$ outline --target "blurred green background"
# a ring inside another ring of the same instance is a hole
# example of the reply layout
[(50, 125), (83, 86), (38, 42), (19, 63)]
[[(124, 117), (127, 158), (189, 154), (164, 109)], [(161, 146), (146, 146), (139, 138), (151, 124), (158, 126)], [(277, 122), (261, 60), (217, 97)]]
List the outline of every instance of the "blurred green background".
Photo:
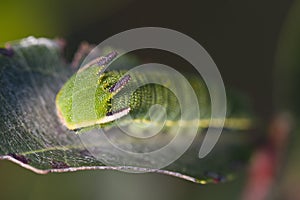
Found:
[[(300, 9), (298, 1), (284, 0), (273, 1), (269, 0), (221, 0), (199, 1), (119, 0), (87, 0), (83, 1), (59, 0), (48, 1), (34, 0), (21, 1), (11, 0), (0, 0), (0, 43), (18, 39), (29, 36), (58, 37), (65, 38), (67, 42), (66, 56), (69, 60), (82, 40), (97, 44), (112, 35), (128, 29), (146, 26), (156, 26), (174, 29), (188, 35), (199, 42), (209, 53), (219, 68), (226, 86), (230, 85), (248, 94), (253, 103), (254, 111), (259, 116), (262, 129), (259, 134), (263, 135), (265, 128), (274, 114), (279, 110), (292, 109), (288, 106), (281, 106), (282, 99), (294, 97), (282, 96), (277, 90), (276, 82), (283, 81), (278, 74), (283, 74), (288, 70), (290, 75), (299, 70), (299, 60), (295, 59), (292, 64), (286, 61), (298, 57), (300, 32), (296, 22), (299, 24)], [(201, 186), (171, 177), (154, 174), (143, 174), (135, 175), (118, 172), (104, 171), (90, 171), (60, 174), (38, 175), (6, 161), (0, 161), (0, 199), (134, 199), (240, 199), (246, 179), (246, 169), (232, 182), (216, 185)], [(295, 161), (299, 151), (291, 146), (288, 154), (292, 156), (284, 169), (282, 181), (278, 186), (277, 197), (285, 200), (287, 189), (282, 189), (295, 182), (293, 174), (299, 165)], [(284, 85), (280, 84), (283, 89), (295, 84), (289, 81), (288, 74)], [(284, 105), (298, 104), (295, 101)], [(286, 68), (287, 65), (293, 65), (293, 68)], [(291, 91), (298, 91), (293, 87)]]

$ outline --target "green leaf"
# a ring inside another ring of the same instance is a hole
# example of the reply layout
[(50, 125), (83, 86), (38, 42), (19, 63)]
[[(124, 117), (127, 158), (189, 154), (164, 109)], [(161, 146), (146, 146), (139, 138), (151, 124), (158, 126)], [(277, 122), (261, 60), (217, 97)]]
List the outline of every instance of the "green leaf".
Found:
[[(82, 170), (104, 169), (109, 170), (131, 170), (139, 172), (154, 172), (174, 176), (198, 183), (221, 182), (232, 178), (234, 172), (248, 160), (251, 150), (250, 133), (243, 131), (224, 131), (217, 145), (209, 155), (202, 159), (198, 159), (198, 153), (204, 134), (200, 132), (192, 145), (184, 155), (174, 163), (163, 169), (157, 169), (141, 168), (134, 165), (130, 166), (107, 166), (93, 157), (81, 142), (80, 137), (62, 125), (57, 117), (55, 105), (55, 97), (60, 88), (74, 72), (70, 66), (64, 60), (61, 54), (59, 45), (54, 41), (43, 38), (38, 39), (31, 37), (11, 44), (12, 52), (1, 48), (0, 62), (0, 159), (6, 159), (14, 162), (37, 173), (44, 174), (51, 172), (64, 172)], [(105, 151), (104, 146), (99, 140), (99, 151)], [(112, 155), (111, 159), (118, 159)]]

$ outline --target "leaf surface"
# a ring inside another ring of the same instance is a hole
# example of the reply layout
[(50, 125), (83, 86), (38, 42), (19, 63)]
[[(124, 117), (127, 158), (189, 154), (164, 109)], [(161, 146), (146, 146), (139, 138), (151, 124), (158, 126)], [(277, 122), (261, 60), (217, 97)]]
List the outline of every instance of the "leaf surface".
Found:
[[(213, 151), (206, 158), (198, 159), (198, 152), (204, 135), (200, 131), (193, 144), (183, 156), (175, 162), (163, 169), (140, 168), (134, 165), (130, 166), (107, 166), (94, 157), (85, 147), (78, 136), (61, 124), (57, 115), (55, 105), (55, 96), (64, 83), (74, 73), (70, 66), (64, 60), (61, 54), (59, 46), (55, 41), (43, 38), (38, 39), (31, 37), (11, 44), (12, 53), (3, 51), (0, 56), (0, 159), (10, 160), (37, 173), (44, 174), (51, 172), (64, 172), (82, 170), (102, 169), (111, 170), (132, 170), (138, 172), (152, 172), (170, 175), (198, 183), (221, 182), (232, 178), (233, 172), (243, 164), (249, 157), (250, 152), (249, 133), (245, 132), (225, 131)], [(94, 147), (104, 152), (111, 153), (110, 158), (117, 159), (109, 149), (105, 149), (105, 145), (99, 141), (99, 146)]]

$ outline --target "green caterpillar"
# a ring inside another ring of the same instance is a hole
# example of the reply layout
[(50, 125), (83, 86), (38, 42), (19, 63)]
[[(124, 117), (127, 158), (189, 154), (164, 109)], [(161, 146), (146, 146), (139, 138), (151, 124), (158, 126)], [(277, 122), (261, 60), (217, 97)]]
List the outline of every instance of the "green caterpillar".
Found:
[[(139, 88), (132, 93), (128, 92), (128, 88), (132, 87), (134, 83), (146, 81), (147, 77), (146, 75), (139, 73), (131, 75), (126, 74), (127, 70), (116, 70), (104, 72), (107, 64), (111, 62), (118, 55), (115, 51), (106, 56), (98, 58), (87, 64), (68, 80), (58, 93), (56, 97), (56, 106), (58, 115), (64, 125), (71, 130), (76, 130), (98, 126), (102, 127), (113, 126), (115, 120), (122, 120), (125, 116), (130, 114), (132, 118), (135, 122), (148, 123), (151, 119), (147, 113), (150, 107), (155, 104), (158, 104), (165, 108), (167, 118), (165, 122), (165, 127), (170, 127), (177, 123), (181, 113), (179, 104), (177, 99), (173, 92), (168, 89), (168, 85), (147, 84)], [(200, 119), (194, 119), (183, 123), (189, 126), (195, 124), (200, 124), (201, 128), (207, 128), (210, 124), (219, 127), (220, 119), (210, 119), (210, 97), (203, 81), (195, 76), (190, 75), (188, 79), (196, 94), (201, 111), (201, 115)], [(239, 111), (240, 104), (239, 101), (229, 100), (230, 111), (226, 119), (225, 124), (225, 128), (242, 129), (248, 129), (251, 124), (251, 119), (243, 112)], [(158, 79), (166, 79), (167, 77), (157, 72), (153, 72), (152, 76)], [(200, 120), (202, 123), (195, 123)], [(193, 105), (189, 106), (193, 109)]]

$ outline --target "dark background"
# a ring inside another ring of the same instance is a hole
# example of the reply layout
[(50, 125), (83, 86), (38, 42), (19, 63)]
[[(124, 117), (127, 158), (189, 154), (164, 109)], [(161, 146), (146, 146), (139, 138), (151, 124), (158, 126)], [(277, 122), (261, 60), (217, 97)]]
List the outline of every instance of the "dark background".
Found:
[[(67, 42), (66, 56), (70, 59), (81, 41), (86, 41), (97, 44), (110, 36), (129, 29), (147, 26), (165, 27), (179, 31), (198, 41), (209, 53), (219, 68), (226, 86), (236, 88), (248, 95), (252, 104), (254, 111), (258, 117), (261, 128), (261, 136), (271, 118), (277, 110), (274, 98), (276, 91), (274, 87), (274, 76), (278, 46), (287, 17), (293, 1), (289, 0), (222, 0), (188, 1), (128, 0), (120, 1), (112, 0), (96, 1), (91, 0), (79, 1), (64, 0), (42, 1), (37, 0), (19, 1), (1, 0), (0, 5), (0, 43), (28, 36), (59, 37), (65, 38)], [(117, 172), (99, 171), (59, 174), (37, 175), (5, 161), (0, 161), (0, 199), (84, 199), (217, 199), (239, 199), (246, 179), (244, 171), (234, 182), (216, 185), (201, 186), (171, 177), (151, 174), (135, 175)]]

